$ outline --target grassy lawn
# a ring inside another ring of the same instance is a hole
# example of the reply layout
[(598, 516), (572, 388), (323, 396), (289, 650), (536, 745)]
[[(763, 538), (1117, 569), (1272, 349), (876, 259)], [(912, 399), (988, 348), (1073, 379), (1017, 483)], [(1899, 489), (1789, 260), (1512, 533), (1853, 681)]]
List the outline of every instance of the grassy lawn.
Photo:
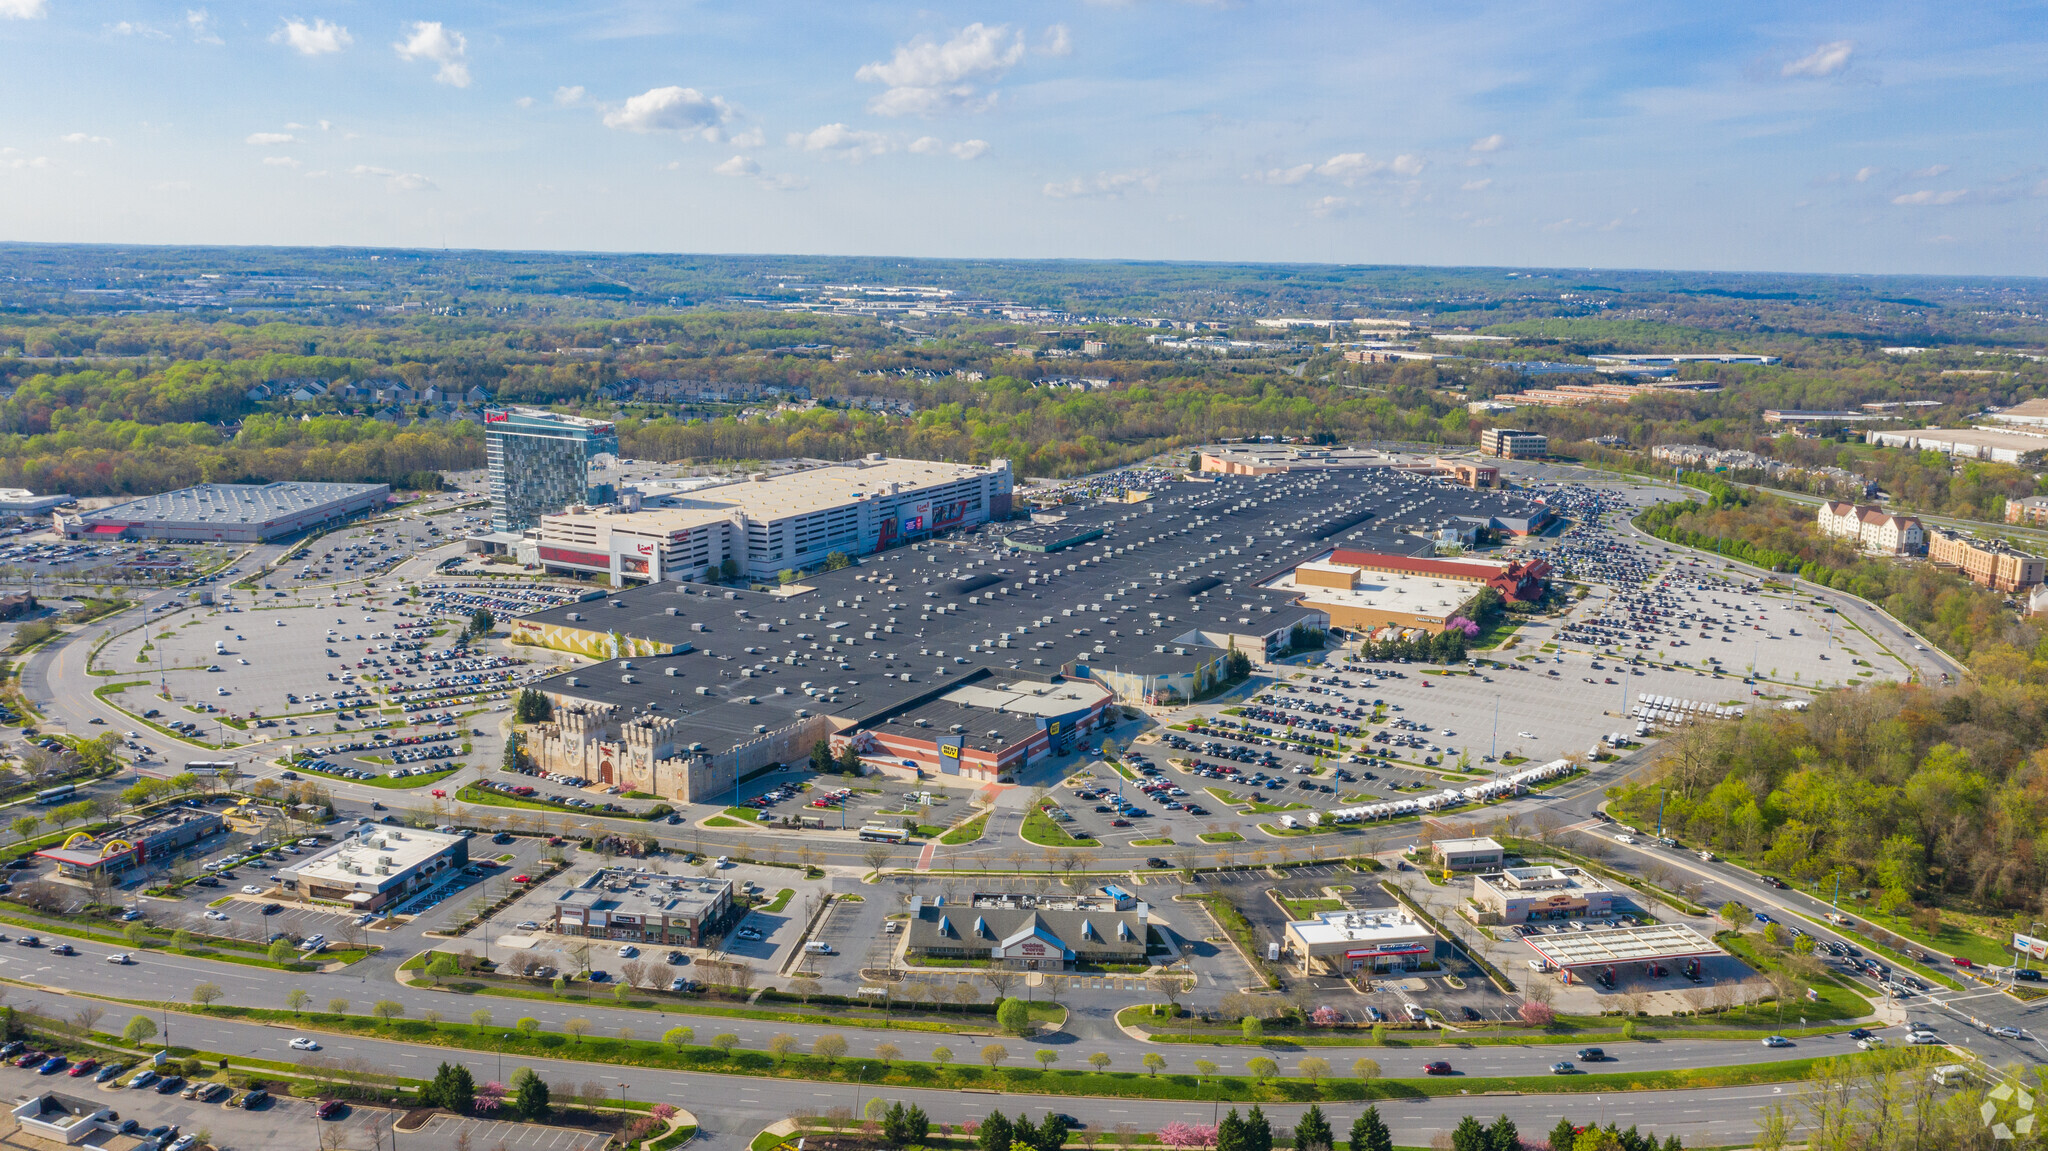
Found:
[(1344, 910), (1342, 900), (1331, 898), (1303, 899), (1288, 899), (1282, 898), (1278, 900), (1290, 916), (1296, 920), (1305, 920), (1320, 912), (1336, 912)]
[(647, 815), (629, 811), (607, 812), (581, 809), (524, 799), (470, 785), (463, 786), (455, 798), (463, 802), (492, 806), (603, 818), (651, 818)]
[(989, 815), (985, 812), (943, 833), (940, 837), (940, 842), (945, 845), (960, 845), (977, 841), (983, 836)]
[(723, 816), (715, 816), (702, 821), (702, 826), (719, 828), (744, 826), (736, 821)]
[(1089, 838), (1076, 838), (1045, 814), (1042, 808), (1034, 808), (1027, 815), (1022, 828), (1022, 837), (1028, 842), (1042, 846), (1059, 848), (1100, 847), (1099, 841)]
[[(1809, 1002), (1797, 991), (1793, 1001), (1782, 1008), (1747, 1008), (1714, 1016), (1725, 1023), (1739, 1025), (1741, 1020), (1759, 1026), (1783, 1022), (1783, 1012), (1807, 1019), (1828, 1021), (1854, 1019), (1870, 1014), (1873, 1008), (1870, 1000), (1851, 984), (1830, 973), (1808, 984), (1820, 999)], [(1732, 955), (1760, 971), (1770, 971), (1783, 966), (1780, 958), (1770, 953), (1758, 936), (1723, 931), (1716, 933), (1715, 941)]]
[(1342, 829), (1335, 824), (1325, 824), (1320, 826), (1288, 828), (1273, 824), (1259, 824), (1261, 831), (1273, 836), (1285, 838), (1339, 833)]
[(1131, 841), (1131, 846), (1140, 847), (1175, 846), (1175, 841), (1170, 838), (1154, 838)]
[(1307, 809), (1309, 805), (1301, 803), (1271, 804), (1255, 801), (1246, 806), (1249, 814), (1265, 814)]
[(1235, 832), (1218, 832), (1214, 833), (1200, 833), (1199, 838), (1203, 843), (1219, 844), (1243, 841), (1243, 836)]
[(759, 910), (769, 913), (779, 913), (786, 908), (795, 894), (793, 890), (785, 888), (778, 891), (773, 900)]

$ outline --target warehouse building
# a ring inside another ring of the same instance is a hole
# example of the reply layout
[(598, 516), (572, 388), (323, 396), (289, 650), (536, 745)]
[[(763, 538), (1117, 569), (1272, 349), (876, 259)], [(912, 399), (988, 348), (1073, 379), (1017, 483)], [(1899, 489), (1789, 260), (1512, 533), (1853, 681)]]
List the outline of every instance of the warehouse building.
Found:
[(62, 846), (36, 852), (37, 857), (52, 860), (61, 875), (78, 878), (118, 874), (138, 867), (163, 865), (181, 850), (226, 830), (219, 813), (203, 809), (178, 808), (95, 837), (80, 831), (69, 836)]
[(669, 494), (644, 495), (612, 508), (564, 507), (581, 501), (566, 500), (538, 519), (538, 557), (549, 570), (610, 575), (616, 587), (626, 581), (696, 580), (715, 576), (728, 561), (751, 579), (774, 580), (784, 571), (801, 571), (824, 565), (833, 555), (854, 558), (940, 533), (1010, 518), (1014, 480), (1007, 460), (978, 465), (888, 458), (877, 454), (859, 460), (774, 475), (764, 474)]
[(69, 538), (114, 539), (159, 539), (183, 542), (262, 542), (340, 522), (353, 515), (384, 507), (390, 496), (389, 485), (285, 481), (268, 484), (205, 484), (160, 494), (90, 512), (54, 515), (54, 527)]
[(1124, 901), (1112, 898), (1042, 901), (1030, 894), (976, 894), (968, 905), (951, 905), (940, 899), (930, 902), (915, 894), (911, 898), (911, 921), (906, 935), (905, 954), (914, 957), (987, 962), (991, 966), (1020, 970), (1064, 970), (1087, 966), (1144, 964), (1148, 953), (1149, 908), (1140, 902), (1119, 910)]
[(384, 909), (442, 879), (449, 870), (468, 864), (468, 839), (461, 835), (376, 824), (364, 824), (337, 843), (283, 869), (281, 887), (303, 899), (342, 902), (362, 912)]
[(734, 916), (732, 880), (655, 874), (617, 869), (601, 869), (563, 891), (554, 902), (551, 930), (560, 935), (664, 946), (709, 946), (722, 935)]
[(1285, 929), (1287, 949), (1303, 978), (1319, 972), (1344, 976), (1367, 971), (1378, 973), (1412, 969), (1433, 955), (1437, 936), (1430, 927), (1401, 910), (1320, 912), (1311, 919), (1287, 922)]

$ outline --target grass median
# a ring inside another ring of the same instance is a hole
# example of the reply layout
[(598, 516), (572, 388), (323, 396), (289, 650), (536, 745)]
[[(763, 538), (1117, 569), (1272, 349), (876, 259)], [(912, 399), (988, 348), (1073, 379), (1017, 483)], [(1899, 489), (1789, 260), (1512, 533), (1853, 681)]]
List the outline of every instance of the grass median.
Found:
[(1100, 842), (1092, 838), (1076, 837), (1068, 833), (1061, 825), (1050, 818), (1041, 806), (1027, 812), (1021, 833), (1025, 840), (1039, 846), (1057, 848), (1092, 848), (1100, 846)]
[[(1005, 1064), (1032, 1058), (1037, 1045), (1014, 1037), (953, 1054), (959, 1062), (893, 1061), (877, 1067), (875, 1058), (851, 1054), (845, 1038), (829, 1033), (815, 1040), (809, 1053), (792, 1040), (775, 1053), (740, 1048), (736, 1041), (699, 1045), (694, 1030), (671, 1030), (667, 1041), (592, 1035), (588, 1021), (570, 1020), (561, 1031), (547, 1031), (536, 1021), (479, 1024), (253, 1008), (166, 1002), (147, 1004), (148, 1008), (374, 1039), (526, 1057), (816, 1082), (865, 1082), (870, 1088), (897, 1087), (1086, 1097), (1238, 1102), (1362, 1101), (1509, 1092), (1532, 1094), (1576, 1094), (1638, 1090), (1696, 1090), (1804, 1080), (1829, 1059), (1813, 1058), (1709, 1068), (1533, 1076), (1330, 1077), (1324, 1068), (1270, 1076), (1190, 1074), (1176, 1070), (1169, 1059), (1154, 1072), (1011, 1067)], [(1854, 1065), (1880, 1060), (1892, 1065), (1920, 1064), (1938, 1056), (1914, 1050), (1839, 1056), (1835, 1060)]]

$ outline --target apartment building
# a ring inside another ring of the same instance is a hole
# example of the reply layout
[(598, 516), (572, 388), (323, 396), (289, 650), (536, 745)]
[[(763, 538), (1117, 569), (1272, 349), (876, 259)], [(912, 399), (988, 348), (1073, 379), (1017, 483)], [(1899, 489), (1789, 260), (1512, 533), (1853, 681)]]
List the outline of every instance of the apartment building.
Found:
[(1890, 555), (1918, 554), (1927, 547), (1926, 530), (1917, 518), (1892, 514), (1878, 507), (1831, 501), (1821, 505), (1817, 512), (1818, 527), (1823, 534), (1856, 542), (1861, 549), (1875, 554)]
[(2012, 524), (2023, 523), (2038, 526), (2048, 522), (2048, 497), (2040, 496), (2032, 496), (2007, 501), (2005, 509), (2005, 522)]
[(2001, 540), (1980, 540), (1964, 534), (1937, 528), (1928, 533), (1928, 559), (1938, 565), (1953, 567), (1977, 584), (2002, 592), (2018, 592), (2042, 583), (2048, 575), (2048, 559), (2015, 550)]

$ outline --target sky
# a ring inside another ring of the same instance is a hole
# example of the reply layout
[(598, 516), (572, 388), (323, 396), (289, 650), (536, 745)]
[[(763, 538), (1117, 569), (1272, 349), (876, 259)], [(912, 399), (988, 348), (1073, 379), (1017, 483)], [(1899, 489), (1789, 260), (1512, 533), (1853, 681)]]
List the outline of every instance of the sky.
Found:
[(2048, 255), (2048, 9), (2036, 4), (1445, 2), (1430, 4), (1264, 0), (989, 3), (321, 0), (0, 0), (0, 240), (425, 247), (2044, 275)]

